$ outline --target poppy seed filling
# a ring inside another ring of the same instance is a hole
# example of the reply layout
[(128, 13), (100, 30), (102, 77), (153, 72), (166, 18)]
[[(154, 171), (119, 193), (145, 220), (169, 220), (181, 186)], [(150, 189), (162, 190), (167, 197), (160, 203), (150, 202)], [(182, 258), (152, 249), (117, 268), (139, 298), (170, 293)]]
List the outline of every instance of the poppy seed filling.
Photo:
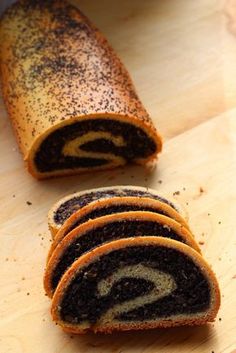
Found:
[(153, 199), (158, 200), (165, 203), (169, 205), (176, 210), (175, 206), (169, 201), (157, 195), (152, 193), (147, 190), (145, 191), (129, 189), (114, 189), (97, 191), (85, 193), (84, 195), (75, 196), (66, 201), (61, 204), (54, 214), (54, 222), (59, 225), (61, 225), (77, 210), (85, 206), (94, 201), (104, 198), (109, 198), (123, 196), (146, 197)]
[[(60, 128), (48, 135), (41, 144), (35, 156), (35, 165), (40, 172), (49, 172), (54, 170), (80, 168), (94, 167), (103, 165), (109, 163), (110, 159), (95, 157), (95, 153), (110, 153), (116, 156), (120, 156), (127, 161), (129, 161), (140, 158), (145, 158), (154, 153), (157, 147), (154, 141), (140, 128), (125, 122), (123, 122), (107, 119), (93, 119), (91, 120), (79, 121)], [(86, 142), (79, 146), (81, 150), (92, 153), (89, 157), (68, 155), (63, 154), (63, 148), (67, 142), (83, 136), (84, 135), (91, 132), (98, 132), (102, 133), (107, 132), (111, 134), (115, 137), (122, 137), (124, 141), (124, 145), (117, 145), (110, 140), (103, 138), (99, 138), (99, 134), (95, 140)]]
[(93, 210), (92, 209), (89, 213), (82, 217), (69, 227), (65, 233), (64, 236), (70, 232), (72, 230), (83, 223), (91, 219), (95, 219), (103, 216), (106, 215), (117, 213), (133, 211), (148, 211), (156, 213), (163, 215), (167, 215), (161, 210), (157, 210), (159, 209), (149, 206), (138, 205), (119, 204), (121, 205), (117, 205), (107, 206)]
[(62, 276), (65, 272), (73, 263), (77, 259), (83, 254), (100, 245), (106, 242), (117, 239), (126, 238), (137, 236), (160, 236), (169, 238), (183, 242), (183, 239), (174, 230), (167, 226), (153, 221), (129, 220), (122, 220), (115, 222), (109, 223), (101, 227), (96, 228), (86, 232), (78, 238), (76, 237), (63, 253), (54, 269), (51, 280), (51, 285), (54, 291), (55, 290)]
[(129, 266), (144, 265), (148, 269), (160, 271), (169, 275), (175, 283), (175, 286), (169, 294), (165, 295), (154, 301), (120, 313), (114, 319), (121, 321), (133, 321), (154, 320), (158, 318), (164, 318), (172, 315), (191, 314), (201, 313), (209, 308), (211, 290), (208, 282), (201, 270), (191, 259), (184, 254), (174, 249), (158, 246), (147, 245), (145, 246), (136, 246), (115, 250), (97, 259), (91, 264), (81, 269), (75, 276), (67, 287), (62, 298), (59, 309), (62, 320), (73, 324), (87, 322), (91, 324), (96, 324), (109, 310), (119, 303), (132, 300), (140, 296), (146, 296), (152, 291), (153, 287), (152, 282), (144, 278), (137, 277), (131, 278), (125, 276), (114, 283), (107, 294), (102, 296), (98, 290), (100, 282), (105, 278), (112, 275), (121, 269), (125, 270)]

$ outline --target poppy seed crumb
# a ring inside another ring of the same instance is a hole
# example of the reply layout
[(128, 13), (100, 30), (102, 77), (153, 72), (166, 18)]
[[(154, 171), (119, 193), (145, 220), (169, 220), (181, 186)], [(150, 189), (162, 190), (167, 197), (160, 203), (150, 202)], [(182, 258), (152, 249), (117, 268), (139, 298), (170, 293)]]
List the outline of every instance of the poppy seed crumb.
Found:
[(180, 195), (180, 191), (175, 191), (173, 194), (173, 196), (178, 195)]

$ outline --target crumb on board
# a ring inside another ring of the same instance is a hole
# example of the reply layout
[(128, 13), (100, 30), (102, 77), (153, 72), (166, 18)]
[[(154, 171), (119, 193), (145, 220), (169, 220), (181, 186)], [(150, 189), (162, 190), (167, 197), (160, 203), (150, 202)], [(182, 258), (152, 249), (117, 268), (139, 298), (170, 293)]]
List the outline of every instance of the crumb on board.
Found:
[(198, 241), (199, 245), (204, 245), (206, 243), (203, 241), (199, 241), (199, 243)]
[(158, 180), (158, 183), (161, 184), (162, 184), (163, 181), (162, 180)]
[(180, 191), (175, 191), (173, 194), (173, 196), (178, 195), (180, 195)]
[(30, 206), (31, 204), (32, 206), (32, 202), (28, 201), (26, 201), (26, 204)]
[(31, 295), (30, 294), (30, 292), (27, 292), (27, 296)]
[(221, 224), (221, 221), (219, 221), (218, 224)]
[(219, 321), (222, 321), (222, 318), (220, 316)]
[(25, 279), (24, 275), (21, 279), (23, 282)]
[(202, 194), (205, 190), (201, 187), (199, 189), (200, 194), (201, 192)]
[(15, 198), (15, 194), (13, 194), (12, 197)]

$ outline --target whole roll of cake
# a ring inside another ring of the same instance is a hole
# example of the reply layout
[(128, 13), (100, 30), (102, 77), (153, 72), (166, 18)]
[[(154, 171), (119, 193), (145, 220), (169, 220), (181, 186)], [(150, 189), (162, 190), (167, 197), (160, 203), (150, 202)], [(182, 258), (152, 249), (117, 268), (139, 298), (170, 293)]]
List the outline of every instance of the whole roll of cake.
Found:
[(1, 46), (0, 51), (0, 68), (4, 100), (16, 134), (20, 148), (31, 174), (38, 178), (71, 174), (85, 171), (112, 168), (130, 161), (140, 164), (144, 164), (155, 159), (162, 146), (161, 139), (136, 93), (135, 89), (128, 73), (104, 37), (77, 8), (63, 1), (20, 0), (7, 10), (1, 20), (0, 27)]

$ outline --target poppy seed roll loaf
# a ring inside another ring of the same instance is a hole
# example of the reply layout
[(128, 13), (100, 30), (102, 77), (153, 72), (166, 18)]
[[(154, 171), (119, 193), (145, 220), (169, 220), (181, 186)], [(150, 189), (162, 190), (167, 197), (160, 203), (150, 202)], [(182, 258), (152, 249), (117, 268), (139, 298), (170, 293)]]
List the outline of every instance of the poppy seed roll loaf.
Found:
[(110, 168), (132, 161), (139, 164), (144, 164), (155, 159), (162, 146), (161, 139), (137, 95), (129, 74), (104, 37), (77, 8), (64, 1), (56, 0), (47, 1), (37, 0), (19, 0), (7, 10), (1, 20), (0, 27), (1, 44), (0, 53), (0, 68), (4, 100), (16, 134), (19, 145), (29, 170), (37, 178), (42, 178)]

